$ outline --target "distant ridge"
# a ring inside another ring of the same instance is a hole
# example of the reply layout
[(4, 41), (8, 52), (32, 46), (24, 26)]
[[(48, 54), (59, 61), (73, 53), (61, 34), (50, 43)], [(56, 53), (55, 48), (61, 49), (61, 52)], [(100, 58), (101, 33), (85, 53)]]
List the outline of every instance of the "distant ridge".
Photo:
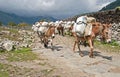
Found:
[(120, 10), (114, 9), (110, 10), (108, 10), (95, 12), (83, 14), (78, 15), (62, 20), (65, 21), (76, 21), (77, 18), (84, 15), (95, 17), (98, 22), (105, 23), (119, 23), (120, 21)]
[(117, 0), (113, 2), (102, 8), (100, 11), (109, 10), (114, 9), (119, 6), (120, 6), (120, 0)]
[(13, 14), (8, 13), (0, 11), (0, 22), (2, 22), (2, 24), (8, 24), (8, 22), (12, 22), (19, 23), (24, 22), (30, 24), (32, 24), (36, 22), (37, 21), (41, 20), (42, 19), (51, 21), (55, 21), (58, 20), (54, 18), (49, 16), (43, 16), (29, 17), (24, 17)]
[(116, 7), (120, 7), (120, 0), (117, 0), (111, 3), (105, 7), (103, 7), (100, 11), (88, 13), (80, 14), (69, 18), (62, 20), (65, 21), (63, 20), (68, 21), (76, 21), (77, 18), (83, 15), (91, 16), (96, 18), (96, 20), (102, 23), (119, 23), (120, 21), (120, 9), (116, 9)]

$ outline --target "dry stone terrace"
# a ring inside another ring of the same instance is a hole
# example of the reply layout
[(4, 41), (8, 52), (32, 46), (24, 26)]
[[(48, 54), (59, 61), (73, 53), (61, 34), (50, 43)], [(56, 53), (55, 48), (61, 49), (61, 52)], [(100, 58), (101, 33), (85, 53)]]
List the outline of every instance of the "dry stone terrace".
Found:
[[(31, 46), (30, 41), (31, 43), (34, 39), (35, 38), (31, 35), (35, 35), (34, 34), (33, 30), (32, 32), (23, 30), (18, 30), (17, 34), (18, 32), (17, 36), (15, 33), (11, 33), (10, 31), (6, 30), (1, 30), (0, 35), (1, 35), (1, 39), (0, 42), (1, 40), (0, 47), (2, 51), (4, 49), (9, 51), (12, 50), (13, 46), (17, 47), (16, 48), (16, 49), (20, 47), (30, 47)], [(110, 35), (112, 35), (112, 39), (117, 41), (119, 45), (120, 43), (120, 23), (116, 24), (118, 23), (113, 23), (111, 29), (112, 30), (112, 34)], [(13, 41), (6, 38), (2, 38), (7, 36), (8, 38), (8, 36), (12, 39), (17, 39), (17, 41)], [(66, 28), (71, 26), (69, 24), (65, 26), (67, 27)], [(63, 24), (61, 25), (65, 25), (65, 23), (68, 23), (66, 22)], [(52, 24), (54, 23), (53, 21)], [(9, 47), (11, 48), (6, 48)], [(56, 24), (58, 24), (57, 22)], [(56, 32), (57, 34), (57, 31)], [(15, 37), (17, 38), (14, 38)]]
[[(95, 18), (96, 18), (97, 21), (103, 23), (111, 23), (112, 25), (112, 29), (111, 27), (112, 33), (112, 39), (116, 40), (116, 42), (117, 40), (119, 44), (120, 42), (120, 10), (116, 9), (112, 9), (114, 10), (103, 11), (92, 13), (85, 14), (83, 15), (91, 16)], [(78, 15), (64, 20), (65, 21), (74, 21), (80, 16), (82, 15)]]

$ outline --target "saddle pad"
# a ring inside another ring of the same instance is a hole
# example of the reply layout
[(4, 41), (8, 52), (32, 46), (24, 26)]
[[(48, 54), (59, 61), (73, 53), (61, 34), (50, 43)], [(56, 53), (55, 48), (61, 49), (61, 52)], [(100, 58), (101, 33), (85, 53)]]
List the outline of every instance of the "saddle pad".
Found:
[(85, 29), (85, 33), (84, 36), (86, 36), (91, 35), (92, 31), (92, 24), (89, 23), (89, 25), (88, 23)]

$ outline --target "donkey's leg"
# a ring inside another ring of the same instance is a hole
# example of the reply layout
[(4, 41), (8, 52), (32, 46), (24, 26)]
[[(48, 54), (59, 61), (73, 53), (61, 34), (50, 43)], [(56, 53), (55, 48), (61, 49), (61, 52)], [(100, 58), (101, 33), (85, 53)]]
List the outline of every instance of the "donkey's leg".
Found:
[(62, 36), (64, 36), (64, 30), (63, 26), (61, 30)]
[(78, 43), (81, 41), (78, 41), (77, 44), (79, 51), (80, 56), (83, 57), (83, 54), (80, 48), (80, 44)]
[(59, 31), (61, 30), (58, 30), (59, 36), (61, 32)]
[(44, 38), (44, 47), (47, 48), (48, 48), (48, 39), (46, 38)]
[(54, 50), (53, 43), (53, 39), (50, 39), (51, 47), (52, 50)]
[(89, 57), (93, 58), (93, 48), (94, 50), (92, 41), (89, 37), (88, 41), (90, 48), (90, 52)]
[(42, 41), (41, 37), (38, 31), (37, 32), (38, 38), (40, 38), (40, 43)]
[(75, 47), (78, 41), (78, 37), (76, 35), (75, 37), (75, 41), (73, 47), (73, 52), (75, 52)]
[(75, 52), (75, 48), (77, 41), (75, 41), (74, 44), (73, 48), (73, 52)]
[(75, 52), (75, 47), (78, 41), (78, 37), (76, 35), (75, 37), (75, 41), (73, 47), (73, 52)]
[(41, 36), (40, 39), (41, 45), (43, 42), (43, 36)]

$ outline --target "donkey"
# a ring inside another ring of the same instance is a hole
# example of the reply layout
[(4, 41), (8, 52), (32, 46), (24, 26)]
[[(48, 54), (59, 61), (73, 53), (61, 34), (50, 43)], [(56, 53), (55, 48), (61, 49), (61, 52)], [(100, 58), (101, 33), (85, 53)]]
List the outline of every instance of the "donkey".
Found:
[(57, 27), (53, 26), (49, 26), (47, 30), (44, 34), (43, 39), (44, 47), (47, 48), (48, 48), (49, 41), (51, 44), (51, 48), (53, 51), (53, 40), (55, 37), (55, 28)]
[(33, 30), (36, 34), (37, 32), (38, 37), (40, 38), (40, 42), (43, 43), (43, 38), (44, 34), (48, 28), (49, 27), (48, 22), (36, 22), (32, 27)]
[(93, 56), (94, 42), (94, 38), (95, 40), (96, 36), (101, 35), (101, 39), (104, 41), (109, 42), (111, 41), (110, 33), (110, 29), (111, 25), (109, 24), (102, 24), (98, 22), (94, 22), (96, 23), (92, 23), (92, 31), (90, 35), (81, 37), (76, 34), (78, 33), (74, 32), (73, 31), (73, 35), (75, 38), (75, 42), (74, 43), (73, 50), (75, 53), (75, 49), (76, 43), (80, 52), (80, 56), (83, 57), (83, 54), (80, 48), (79, 42), (81, 41), (86, 42), (84, 41), (88, 41), (88, 42), (90, 49), (89, 57), (93, 58), (94, 54)]
[(64, 28), (60, 23), (57, 27), (57, 30), (59, 34), (60, 35), (64, 36)]

